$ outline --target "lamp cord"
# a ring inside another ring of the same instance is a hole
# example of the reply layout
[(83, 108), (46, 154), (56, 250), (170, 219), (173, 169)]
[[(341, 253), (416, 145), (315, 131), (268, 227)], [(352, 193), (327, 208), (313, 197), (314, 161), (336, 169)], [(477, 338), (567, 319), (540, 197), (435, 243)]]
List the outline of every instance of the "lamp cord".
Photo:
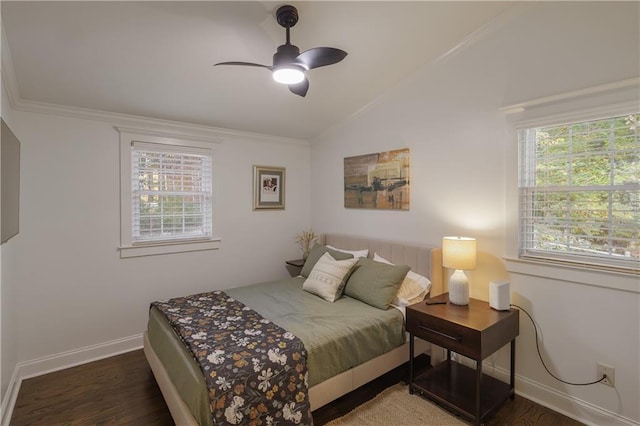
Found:
[(599, 379), (595, 381), (584, 383), (575, 383), (566, 381), (561, 379), (552, 373), (547, 366), (542, 356), (540, 349), (538, 335), (538, 329), (536, 324), (531, 315), (523, 308), (515, 304), (510, 304), (510, 306), (514, 307), (520, 310), (526, 314), (530, 320), (533, 325), (535, 333), (535, 339), (537, 352), (541, 362), (546, 371), (550, 375), (555, 379), (561, 382), (569, 385), (578, 386), (585, 386), (594, 384), (599, 383), (606, 379), (606, 373)]

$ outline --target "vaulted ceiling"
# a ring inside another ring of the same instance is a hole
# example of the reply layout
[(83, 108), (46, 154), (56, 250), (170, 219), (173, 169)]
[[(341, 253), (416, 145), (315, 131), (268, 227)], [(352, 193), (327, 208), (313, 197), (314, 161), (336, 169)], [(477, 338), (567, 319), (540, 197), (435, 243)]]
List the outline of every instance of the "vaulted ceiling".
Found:
[(275, 11), (283, 2), (169, 2), (59, 2), (1, 1), (4, 45), (10, 52), (3, 52), (3, 67), (12, 66), (16, 83), (12, 95), (26, 103), (35, 102), (185, 122), (222, 128), (309, 140), (363, 108), (418, 68), (438, 59), (514, 4), (510, 2), (393, 2), (298, 1), (290, 3), (297, 7), (300, 19), (291, 32), (291, 40), (303, 51), (311, 47), (329, 46), (347, 50), (348, 56), (338, 64), (309, 71), (310, 89), (305, 99), (290, 93), (287, 87), (274, 82), (268, 70), (246, 67), (213, 67), (214, 62), (243, 61), (270, 64), (277, 46), (284, 43), (285, 31), (275, 20)]

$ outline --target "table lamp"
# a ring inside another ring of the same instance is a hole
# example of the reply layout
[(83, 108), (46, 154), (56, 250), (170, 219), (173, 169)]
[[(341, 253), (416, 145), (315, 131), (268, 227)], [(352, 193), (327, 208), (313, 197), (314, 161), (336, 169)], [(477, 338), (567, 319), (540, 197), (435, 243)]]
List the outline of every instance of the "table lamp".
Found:
[(458, 237), (444, 237), (442, 242), (443, 260), (443, 266), (449, 269), (455, 269), (454, 273), (450, 276), (448, 289), (450, 302), (457, 305), (467, 305), (469, 302), (469, 286), (468, 279), (463, 270), (467, 270), (474, 269), (476, 265), (476, 241), (474, 238)]

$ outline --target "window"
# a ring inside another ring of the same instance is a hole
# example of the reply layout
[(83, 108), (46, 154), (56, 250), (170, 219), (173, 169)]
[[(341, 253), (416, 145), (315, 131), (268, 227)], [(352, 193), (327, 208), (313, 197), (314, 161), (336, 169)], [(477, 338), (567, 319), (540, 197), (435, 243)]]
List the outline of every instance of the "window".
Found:
[(213, 236), (213, 193), (212, 189), (213, 153), (210, 144), (161, 136), (157, 134), (132, 133), (119, 128), (121, 135), (121, 257), (126, 257), (217, 248), (219, 243)]
[(170, 146), (140, 142), (134, 142), (132, 148), (132, 235), (134, 243), (183, 240), (212, 237), (212, 197), (211, 180), (212, 158), (210, 153), (205, 150)]
[(519, 133), (520, 147), (519, 181), (520, 213), (520, 256), (525, 257), (619, 269), (637, 273), (640, 269), (640, 144), (638, 135), (640, 114), (630, 114), (595, 120), (543, 127), (521, 129)]

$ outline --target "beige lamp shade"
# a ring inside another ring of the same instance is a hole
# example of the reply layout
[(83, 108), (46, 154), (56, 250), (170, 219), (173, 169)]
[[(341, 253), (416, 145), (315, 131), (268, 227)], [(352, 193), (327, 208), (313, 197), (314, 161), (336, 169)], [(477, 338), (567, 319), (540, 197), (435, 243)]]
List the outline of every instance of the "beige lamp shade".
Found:
[(474, 238), (458, 237), (444, 237), (442, 242), (443, 262), (443, 266), (447, 268), (459, 270), (468, 270), (476, 268), (476, 241)]
[(475, 269), (476, 263), (476, 240), (473, 238), (457, 237), (444, 237), (442, 246), (443, 258), (443, 267), (455, 270), (449, 279), (448, 291), (450, 302), (457, 305), (467, 305), (469, 302), (469, 284), (468, 279), (463, 270)]

